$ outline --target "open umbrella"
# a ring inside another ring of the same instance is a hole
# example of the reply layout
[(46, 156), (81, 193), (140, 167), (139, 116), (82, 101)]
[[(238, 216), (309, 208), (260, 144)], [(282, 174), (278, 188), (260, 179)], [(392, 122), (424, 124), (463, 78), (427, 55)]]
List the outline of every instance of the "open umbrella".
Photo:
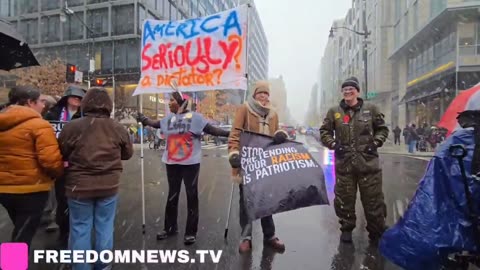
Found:
[(0, 69), (5, 70), (9, 70), (17, 68), (32, 66), (36, 66), (40, 65), (30, 49), (24, 38), (14, 29), (12, 25), (5, 21), (1, 20), (0, 21)]
[(478, 84), (470, 89), (466, 90), (461, 93), (453, 100), (448, 108), (442, 117), (442, 118), (438, 124), (438, 126), (442, 127), (448, 130), (447, 136), (449, 135), (454, 131), (459, 128), (461, 128), (457, 120), (458, 114), (464, 111), (471, 110), (480, 110), (480, 84)]

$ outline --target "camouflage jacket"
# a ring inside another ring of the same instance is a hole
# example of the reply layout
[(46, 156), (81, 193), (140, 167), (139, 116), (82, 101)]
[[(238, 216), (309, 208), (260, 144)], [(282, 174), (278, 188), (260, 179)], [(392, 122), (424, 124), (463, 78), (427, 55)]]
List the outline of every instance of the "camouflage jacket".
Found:
[(388, 136), (389, 132), (388, 127), (385, 125), (384, 116), (375, 105), (366, 103), (361, 98), (359, 101), (354, 107), (350, 107), (342, 100), (339, 106), (332, 107), (328, 112), (320, 129), (320, 135), (322, 144), (330, 149), (341, 147), (342, 155), (336, 155), (338, 159), (343, 159), (344, 162), (351, 158), (355, 159), (360, 158), (364, 159), (364, 162), (359, 161), (361, 166), (369, 166), (368, 161), (378, 156), (375, 146), (372, 151), (367, 151), (367, 148), (375, 144), (377, 147), (381, 147)]

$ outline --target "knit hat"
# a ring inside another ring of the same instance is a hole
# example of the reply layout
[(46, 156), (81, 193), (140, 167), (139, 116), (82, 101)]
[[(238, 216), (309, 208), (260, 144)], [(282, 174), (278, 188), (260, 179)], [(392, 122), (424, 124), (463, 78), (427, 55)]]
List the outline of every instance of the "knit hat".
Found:
[(265, 93), (269, 95), (270, 95), (269, 81), (257, 81), (255, 84), (253, 93), (253, 97), (255, 97), (256, 94), (261, 93)]
[(349, 86), (352, 87), (356, 88), (358, 92), (360, 92), (360, 88), (358, 79), (355, 77), (350, 77), (343, 82), (341, 87), (342, 89)]

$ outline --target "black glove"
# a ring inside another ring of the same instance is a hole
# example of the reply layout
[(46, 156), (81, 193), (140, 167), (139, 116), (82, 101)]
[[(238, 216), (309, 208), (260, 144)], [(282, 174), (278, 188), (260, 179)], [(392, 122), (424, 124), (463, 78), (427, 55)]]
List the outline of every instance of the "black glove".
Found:
[(284, 143), (287, 139), (287, 135), (283, 132), (276, 132), (274, 135), (273, 140), (275, 144), (280, 144)]
[(239, 155), (240, 154), (234, 153), (236, 154), (232, 154), (229, 158), (229, 161), (232, 168), (236, 169), (241, 167), (241, 159)]
[(345, 153), (345, 148), (341, 143), (337, 142), (335, 142), (333, 147), (334, 147), (335, 156), (340, 159), (344, 157)]
[(144, 115), (142, 113), (138, 113), (137, 116), (136, 120), (138, 121), (136, 122), (140, 122), (144, 125), (146, 125), (146, 123), (148, 120), (148, 118)]
[(376, 141), (374, 141), (374, 142), (366, 146), (368, 147), (365, 148), (365, 152), (368, 154), (378, 156), (378, 152), (377, 151), (378, 145)]

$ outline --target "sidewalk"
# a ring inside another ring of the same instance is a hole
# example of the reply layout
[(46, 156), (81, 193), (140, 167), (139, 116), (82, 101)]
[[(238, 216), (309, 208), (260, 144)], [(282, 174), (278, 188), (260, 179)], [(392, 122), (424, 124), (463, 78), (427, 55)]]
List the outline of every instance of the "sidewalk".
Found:
[(405, 144), (399, 145), (395, 145), (390, 142), (387, 141), (382, 147), (378, 149), (378, 152), (382, 154), (394, 154), (410, 156), (417, 157), (432, 157), (434, 156), (434, 152), (421, 152), (415, 151), (413, 154), (408, 152), (407, 147)]

